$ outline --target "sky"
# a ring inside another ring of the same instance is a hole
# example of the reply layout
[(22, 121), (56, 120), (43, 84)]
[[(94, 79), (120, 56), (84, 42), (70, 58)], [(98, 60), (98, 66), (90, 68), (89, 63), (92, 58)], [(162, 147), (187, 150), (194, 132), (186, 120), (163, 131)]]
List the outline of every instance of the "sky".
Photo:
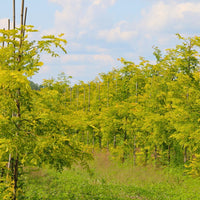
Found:
[[(61, 53), (60, 58), (52, 58), (47, 55), (42, 55), (41, 60), (45, 63), (38, 74), (32, 77), (33, 81), (40, 84), (43, 79), (56, 78), (59, 73), (63, 72), (68, 76), (72, 76), (72, 83), (77, 83), (81, 80), (85, 82), (93, 80), (100, 73), (105, 73), (110, 71), (114, 68), (118, 68), (122, 66), (118, 58), (122, 57), (138, 64), (140, 55), (141, 56), (153, 62), (153, 46), (157, 46), (163, 51), (168, 48), (174, 47), (179, 42), (176, 36), (176, 32), (188, 37), (200, 34), (200, 0), (25, 0), (25, 4), (28, 8), (27, 24), (33, 25), (40, 31), (39, 35), (30, 37), (37, 37), (48, 34), (56, 34), (65, 33), (64, 37), (68, 42), (66, 49), (68, 53), (66, 54)], [(0, 0), (0, 5), (1, 9), (0, 16), (0, 28), (7, 28), (8, 17), (12, 22), (12, 0)], [(20, 23), (21, 0), (16, 0), (17, 23)]]

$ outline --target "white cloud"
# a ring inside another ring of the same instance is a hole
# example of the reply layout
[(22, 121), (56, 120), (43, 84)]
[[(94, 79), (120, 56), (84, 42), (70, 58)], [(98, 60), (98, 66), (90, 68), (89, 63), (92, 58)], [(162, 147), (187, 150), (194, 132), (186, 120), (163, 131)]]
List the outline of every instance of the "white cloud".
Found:
[(109, 65), (109, 64), (111, 65), (115, 63), (115, 61), (113, 57), (109, 55), (99, 54), (78, 54), (80, 55), (76, 54), (78, 55), (65, 55), (61, 56), (61, 62), (66, 64), (69, 63), (77, 62), (79, 63), (83, 63), (87, 65), (88, 63), (96, 65), (104, 64)]
[(111, 6), (115, 4), (116, 2), (116, 0), (93, 0), (93, 4), (92, 5), (96, 6), (100, 6), (104, 8), (108, 8), (106, 7)]
[(84, 65), (79, 64), (75, 65), (63, 65), (62, 67), (62, 71), (66, 73), (68, 75), (69, 75), (73, 77), (77, 77), (81, 74), (85, 73), (86, 71), (86, 66)]
[(116, 42), (120, 40), (121, 41), (127, 41), (136, 36), (137, 36), (137, 31), (124, 31), (120, 29), (122, 28), (118, 27), (115, 27), (115, 28), (108, 30), (103, 30), (99, 32), (98, 37), (102, 39), (104, 39), (109, 42)]
[(89, 52), (101, 53), (102, 55), (102, 53), (106, 54), (104, 53), (109, 52), (109, 49), (105, 48), (102, 48), (96, 45), (89, 45), (85, 47), (85, 49), (88, 53)]
[[(131, 8), (126, 11), (126, 6), (135, 5), (129, 1), (120, 1), (114, 6), (117, 0), (48, 0), (61, 5), (60, 9), (55, 12), (55, 19), (50, 30), (43, 31), (47, 34), (55, 34), (63, 32), (68, 41), (67, 50), (69, 55), (64, 55), (58, 60), (58, 64), (53, 63), (52, 66), (47, 60), (47, 65), (52, 67), (44, 69), (56, 76), (57, 72), (63, 71), (77, 79), (85, 80), (87, 79), (92, 80), (95, 74), (110, 69), (118, 63), (115, 58), (122, 56), (134, 61), (140, 56), (144, 56), (148, 59), (152, 60), (153, 45), (158, 46), (161, 50), (173, 47), (177, 41), (175, 38), (175, 33), (186, 33), (189, 35), (199, 32), (200, 22), (200, 0), (150, 0), (139, 1), (135, 1), (136, 6), (143, 5), (143, 10), (135, 10)], [(119, 8), (121, 2), (123, 6)], [(61, 66), (59, 69), (57, 66)], [(142, 3), (149, 2), (146, 4)]]
[(116, 1), (117, 0), (72, 0), (49, 0), (49, 1), (57, 3), (62, 6), (62, 10), (57, 10), (55, 14), (55, 25), (54, 29), (59, 32), (65, 32), (68, 38), (70, 39), (79, 37), (88, 33), (89, 31), (94, 30), (97, 25), (95, 21), (96, 17), (97, 17), (102, 14), (103, 11), (110, 6), (114, 5)]
[(194, 14), (200, 17), (200, 12), (199, 14), (200, 7), (200, 3), (188, 2), (180, 3), (182, 2), (176, 1), (169, 1), (167, 2), (163, 1), (159, 1), (152, 6), (150, 10), (143, 10), (142, 13), (144, 18), (143, 19), (141, 25), (144, 29), (147, 29), (153, 31), (160, 31), (167, 28), (170, 29), (181, 29), (185, 27), (186, 26), (185, 22), (196, 23), (200, 20), (194, 21), (193, 20), (193, 16), (192, 18), (189, 16)]
[[(125, 21), (120, 21), (119, 23), (112, 28), (108, 30), (103, 30), (99, 31), (98, 36), (99, 38), (104, 39), (109, 42), (126, 41), (128, 41), (133, 38), (137, 36), (138, 33), (135, 29), (134, 31), (133, 25), (132, 27), (130, 26), (132, 25), (127, 22)], [(131, 30), (130, 27), (132, 28)]]
[(4, 18), (5, 19), (0, 19), (0, 29), (4, 29), (3, 28), (7, 29), (8, 25), (8, 19)]
[(47, 65), (45, 65), (40, 68), (40, 72), (41, 74), (45, 74), (49, 72), (51, 69), (51, 67)]

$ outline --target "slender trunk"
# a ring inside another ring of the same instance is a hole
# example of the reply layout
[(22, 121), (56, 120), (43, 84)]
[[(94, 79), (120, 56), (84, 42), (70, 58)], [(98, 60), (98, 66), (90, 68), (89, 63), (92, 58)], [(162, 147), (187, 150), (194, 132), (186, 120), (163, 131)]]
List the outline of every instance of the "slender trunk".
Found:
[(138, 82), (136, 82), (136, 103), (138, 103)]
[(157, 166), (157, 146), (155, 145), (154, 157), (155, 161), (155, 166)]
[[(13, 195), (13, 200), (15, 200), (17, 199), (18, 187), (19, 167), (19, 156), (17, 152), (16, 151), (15, 159), (14, 157), (12, 158), (11, 154), (9, 154), (8, 169), (9, 172), (11, 167), (11, 177), (14, 182)], [(23, 52), (21, 50), (23, 40), (24, 36), (24, 31), (23, 26), (25, 23), (26, 19), (25, 19), (24, 18), (24, 0), (22, 0), (21, 13), (21, 32), (19, 48), (19, 55), (17, 59), (15, 60), (18, 62), (18, 66), (20, 64)], [(18, 88), (16, 92), (16, 97), (15, 101), (17, 109), (17, 111), (15, 114), (13, 111), (12, 116), (16, 116), (17, 118), (21, 118), (21, 104), (20, 100), (21, 94), (20, 88)], [(13, 29), (15, 29), (15, 0), (13, 0)], [(17, 129), (20, 130), (21, 126), (20, 122), (17, 126)], [(10, 21), (8, 21), (8, 29), (10, 29)], [(18, 136), (18, 130), (15, 135), (17, 138)], [(14, 61), (15, 59), (15, 50), (14, 51)], [(22, 70), (19, 67), (18, 71)], [(15, 40), (15, 36), (14, 35), (13, 40)], [(15, 46), (13, 47), (15, 48)], [(26, 15), (25, 17), (26, 18)]]
[(8, 30), (10, 30), (10, 19), (8, 19)]
[(70, 104), (72, 107), (72, 86), (70, 89)]
[(109, 151), (109, 141), (107, 141), (107, 151)]
[(185, 147), (184, 150), (184, 163), (186, 163), (188, 158), (187, 155), (187, 147)]
[(77, 86), (77, 96), (76, 94), (77, 98), (77, 110), (78, 112), (79, 102), (79, 90)]
[[(124, 138), (124, 143), (126, 146), (127, 134), (126, 126), (127, 122), (127, 116), (125, 119), (125, 125)], [(122, 163), (124, 163), (125, 159), (125, 151), (123, 152)]]
[(13, 0), (13, 29), (15, 29), (15, 0)]
[[(10, 30), (10, 19), (8, 19), (8, 30)], [(9, 46), (9, 41), (7, 45)], [(8, 39), (9, 39), (9, 38), (8, 37)]]
[(14, 162), (14, 189), (13, 200), (16, 200), (17, 198), (18, 183), (18, 163), (19, 165), (18, 156), (17, 154), (16, 160)]
[[(2, 172), (1, 170), (1, 179), (3, 179), (5, 173), (5, 169), (3, 168), (1, 168)], [(1, 183), (4, 181), (2, 180), (0, 182)]]
[[(4, 45), (5, 43), (3, 39), (2, 46), (4, 49)], [(5, 30), (5, 28), (2, 29)], [(4, 38), (4, 33), (3, 36)]]
[(86, 102), (85, 104), (86, 100), (85, 87), (84, 85), (84, 106), (83, 104), (84, 108), (84, 111), (86, 111)]
[(116, 148), (116, 133), (114, 133), (114, 138), (113, 147)]
[[(13, 28), (15, 31), (15, 20), (16, 22), (15, 17), (15, 0), (13, 0)], [(13, 68), (15, 71), (15, 64), (16, 66), (15, 61), (15, 50), (14, 50), (13, 55), (14, 53), (14, 68)], [(15, 41), (15, 34), (13, 37), (13, 41)], [(13, 44), (14, 48), (15, 49), (15, 44), (14, 45)]]
[(99, 81), (98, 93), (99, 107), (99, 111), (101, 111), (101, 102), (100, 89), (100, 83)]
[(89, 145), (89, 131), (87, 131), (87, 145)]
[(118, 96), (118, 86), (117, 77), (116, 80), (116, 96)]
[(134, 138), (133, 151), (133, 163), (135, 167), (136, 165), (136, 143), (135, 145), (136, 136), (134, 134)]
[(88, 113), (90, 110), (90, 84), (87, 86), (89, 86), (88, 95)]
[[(125, 155), (125, 151), (123, 150), (122, 163), (124, 163), (126, 154)], [(124, 143), (127, 139), (127, 133), (125, 129), (124, 136)]]
[(20, 64), (22, 55), (23, 52), (21, 51), (22, 43), (23, 39), (24, 31), (23, 25), (24, 21), (23, 17), (24, 13), (24, 0), (22, 0), (21, 11), (21, 31), (20, 35), (21, 33), (20, 39), (19, 50), (19, 54), (18, 61)]
[(107, 107), (109, 107), (109, 81), (107, 81)]
[(168, 165), (170, 165), (171, 159), (171, 147), (172, 146), (168, 145)]
[[(23, 25), (26, 26), (26, 22), (27, 14), (27, 8), (26, 6), (25, 11), (24, 20)], [(23, 38), (25, 35), (25, 28), (23, 32)]]
[[(24, 16), (23, 18), (24, 14), (24, 0), (22, 0), (21, 9), (21, 26), (25, 25), (24, 24)], [(21, 34), (23, 34), (23, 27), (21, 27)]]
[(99, 146), (100, 150), (102, 147), (102, 139), (100, 135), (99, 136)]
[(93, 129), (93, 142), (92, 140), (93, 146), (93, 151), (94, 153), (95, 141), (95, 133)]
[(7, 165), (8, 171), (7, 176), (9, 176), (9, 172), (11, 168), (11, 163), (12, 157), (10, 153), (9, 155), (8, 164)]
[(145, 167), (147, 165), (148, 159), (148, 149), (145, 149)]

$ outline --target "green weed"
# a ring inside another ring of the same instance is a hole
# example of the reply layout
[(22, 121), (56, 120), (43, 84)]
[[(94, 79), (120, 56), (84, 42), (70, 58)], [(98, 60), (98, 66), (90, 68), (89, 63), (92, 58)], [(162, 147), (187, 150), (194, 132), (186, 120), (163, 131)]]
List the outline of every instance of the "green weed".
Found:
[(29, 173), (24, 177), (24, 197), (20, 199), (41, 200), (116, 200), (126, 200), (130, 199), (149, 200), (196, 200), (200, 199), (200, 179), (194, 179), (185, 175), (183, 169), (160, 169), (148, 166), (149, 167), (136, 167), (131, 165), (130, 163), (120, 164), (110, 160), (109, 155), (103, 154), (99, 154), (95, 155), (96, 159), (90, 163), (92, 173), (89, 173), (78, 166), (76, 166), (70, 170), (65, 170), (61, 173), (55, 171), (47, 168)]

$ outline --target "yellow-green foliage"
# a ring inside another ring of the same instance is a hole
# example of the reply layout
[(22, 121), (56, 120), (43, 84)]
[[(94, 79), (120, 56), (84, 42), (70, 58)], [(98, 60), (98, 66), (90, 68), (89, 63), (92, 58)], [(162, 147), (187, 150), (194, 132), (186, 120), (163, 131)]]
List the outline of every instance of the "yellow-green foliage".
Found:
[(186, 172), (190, 175), (194, 177), (200, 177), (200, 154), (195, 154), (192, 159), (188, 165), (186, 165), (186, 170), (187, 168)]

